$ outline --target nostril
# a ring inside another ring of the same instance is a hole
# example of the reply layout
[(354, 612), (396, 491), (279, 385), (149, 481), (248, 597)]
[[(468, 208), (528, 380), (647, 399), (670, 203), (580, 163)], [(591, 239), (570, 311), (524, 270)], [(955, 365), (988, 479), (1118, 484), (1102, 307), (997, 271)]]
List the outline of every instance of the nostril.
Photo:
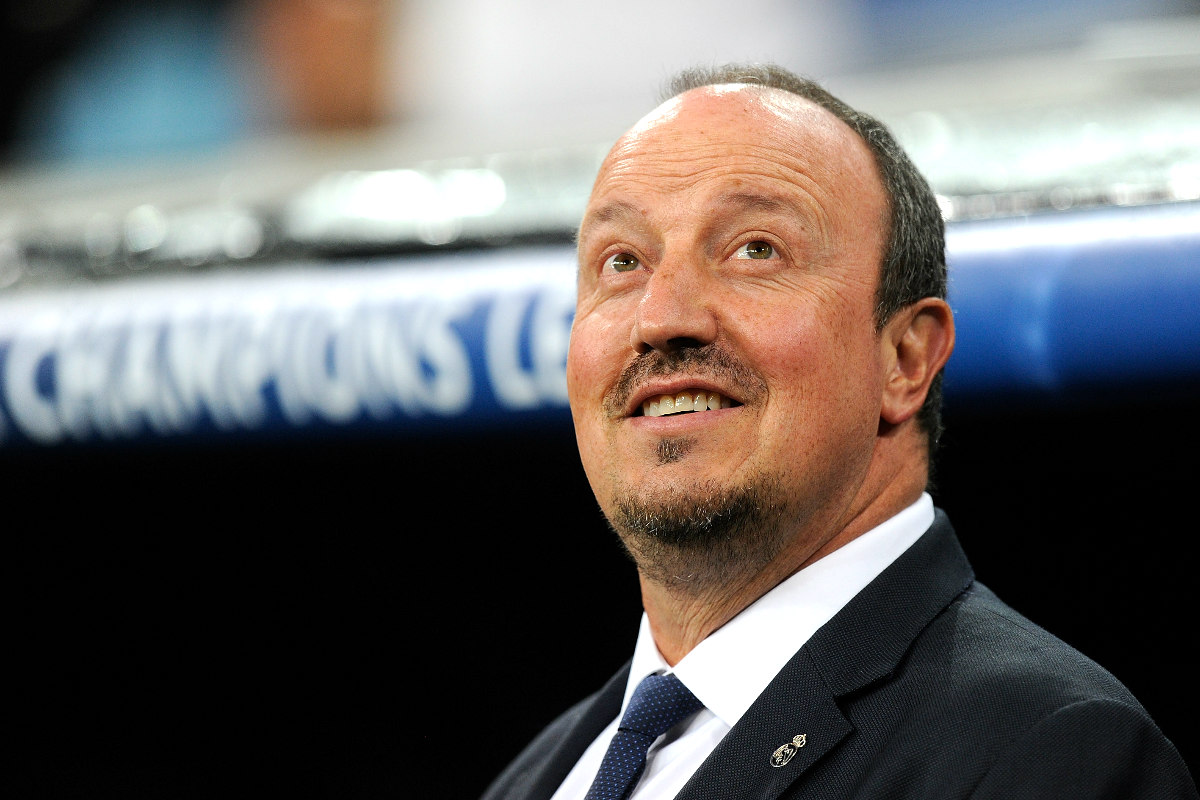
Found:
[(704, 343), (697, 339), (690, 337), (675, 337), (667, 340), (665, 349), (675, 351), (687, 349), (704, 347)]
[(705, 346), (704, 342), (692, 337), (675, 337), (659, 342), (652, 342), (634, 339), (633, 348), (638, 355), (644, 355), (652, 350), (656, 350), (665, 353), (676, 353), (682, 351), (701, 348)]

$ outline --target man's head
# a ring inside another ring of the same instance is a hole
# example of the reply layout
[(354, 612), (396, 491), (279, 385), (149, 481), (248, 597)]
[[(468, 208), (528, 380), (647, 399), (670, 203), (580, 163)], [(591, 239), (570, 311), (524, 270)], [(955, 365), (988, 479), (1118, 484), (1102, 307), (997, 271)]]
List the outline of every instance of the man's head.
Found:
[[(953, 345), (953, 323), (946, 303), (941, 219), (932, 195), (882, 126), (850, 110), (819, 88), (776, 70), (684, 74), (673, 95), (619, 140), (600, 169), (579, 233), (579, 295), (568, 363), (568, 387), (583, 464), (602, 508), (649, 580), (707, 590), (778, 568), (789, 570), (838, 546), (915, 499), (926, 480), (927, 446), (920, 411)], [(934, 251), (917, 257), (929, 275), (910, 277), (913, 239)], [(895, 197), (915, 183), (921, 198)]]

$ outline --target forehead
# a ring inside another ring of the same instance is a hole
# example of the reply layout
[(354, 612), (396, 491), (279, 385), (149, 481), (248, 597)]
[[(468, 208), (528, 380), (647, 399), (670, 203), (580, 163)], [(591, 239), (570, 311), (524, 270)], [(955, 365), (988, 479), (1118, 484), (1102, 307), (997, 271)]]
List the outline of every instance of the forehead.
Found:
[(781, 90), (736, 84), (695, 88), (664, 103), (633, 126), (611, 149), (596, 178), (584, 224), (607, 203), (626, 194), (654, 195), (682, 202), (696, 195), (762, 190), (771, 195), (793, 195), (821, 217), (879, 212), (887, 205), (872, 153), (853, 130), (827, 110), (801, 97)]

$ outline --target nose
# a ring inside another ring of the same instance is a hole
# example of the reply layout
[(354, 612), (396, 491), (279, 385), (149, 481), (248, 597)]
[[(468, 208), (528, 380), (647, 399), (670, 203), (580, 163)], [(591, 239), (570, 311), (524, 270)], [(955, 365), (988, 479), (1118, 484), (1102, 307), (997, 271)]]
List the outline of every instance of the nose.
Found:
[(631, 344), (636, 353), (642, 354), (652, 350), (668, 352), (688, 347), (699, 347), (710, 343), (716, 339), (718, 331), (717, 319), (712, 311), (712, 298), (708, 282), (699, 268), (684, 264), (660, 264), (651, 274), (637, 307), (631, 333)]

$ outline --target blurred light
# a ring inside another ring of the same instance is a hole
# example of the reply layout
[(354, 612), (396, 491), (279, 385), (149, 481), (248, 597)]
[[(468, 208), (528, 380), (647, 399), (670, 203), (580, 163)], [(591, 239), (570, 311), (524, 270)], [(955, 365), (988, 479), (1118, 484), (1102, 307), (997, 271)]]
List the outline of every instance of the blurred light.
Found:
[(125, 222), (125, 241), (127, 249), (133, 254), (146, 253), (161, 245), (166, 238), (167, 230), (166, 218), (161, 210), (151, 204), (144, 204), (134, 208), (127, 214)]
[(414, 237), (428, 244), (444, 244), (457, 237), (461, 219), (486, 217), (497, 212), (507, 200), (505, 180), (494, 170), (483, 168), (449, 168), (433, 172), (413, 169), (344, 172), (331, 174), (300, 195), (291, 207), (290, 224), (292, 234), (303, 239), (332, 237), (390, 241)]
[(249, 258), (259, 253), (265, 245), (266, 241), (265, 233), (262, 223), (254, 217), (244, 214), (236, 216), (227, 223), (223, 229), (222, 242), (224, 254), (229, 258), (235, 260), (241, 260)]
[(1049, 192), (1048, 199), (1050, 206), (1056, 210), (1063, 211), (1070, 209), (1074, 203), (1074, 193), (1070, 187), (1062, 186), (1056, 186)]
[(1169, 171), (1169, 183), (1171, 196), (1176, 200), (1193, 200), (1200, 199), (1200, 162), (1176, 164)]
[(99, 261), (111, 259), (116, 255), (121, 245), (121, 235), (119, 222), (110, 214), (104, 213), (96, 213), (91, 216), (85, 224), (84, 235), (84, 245), (89, 259)]
[(7, 236), (0, 239), (0, 288), (5, 288), (18, 282), (24, 274), (19, 244), (15, 239)]

